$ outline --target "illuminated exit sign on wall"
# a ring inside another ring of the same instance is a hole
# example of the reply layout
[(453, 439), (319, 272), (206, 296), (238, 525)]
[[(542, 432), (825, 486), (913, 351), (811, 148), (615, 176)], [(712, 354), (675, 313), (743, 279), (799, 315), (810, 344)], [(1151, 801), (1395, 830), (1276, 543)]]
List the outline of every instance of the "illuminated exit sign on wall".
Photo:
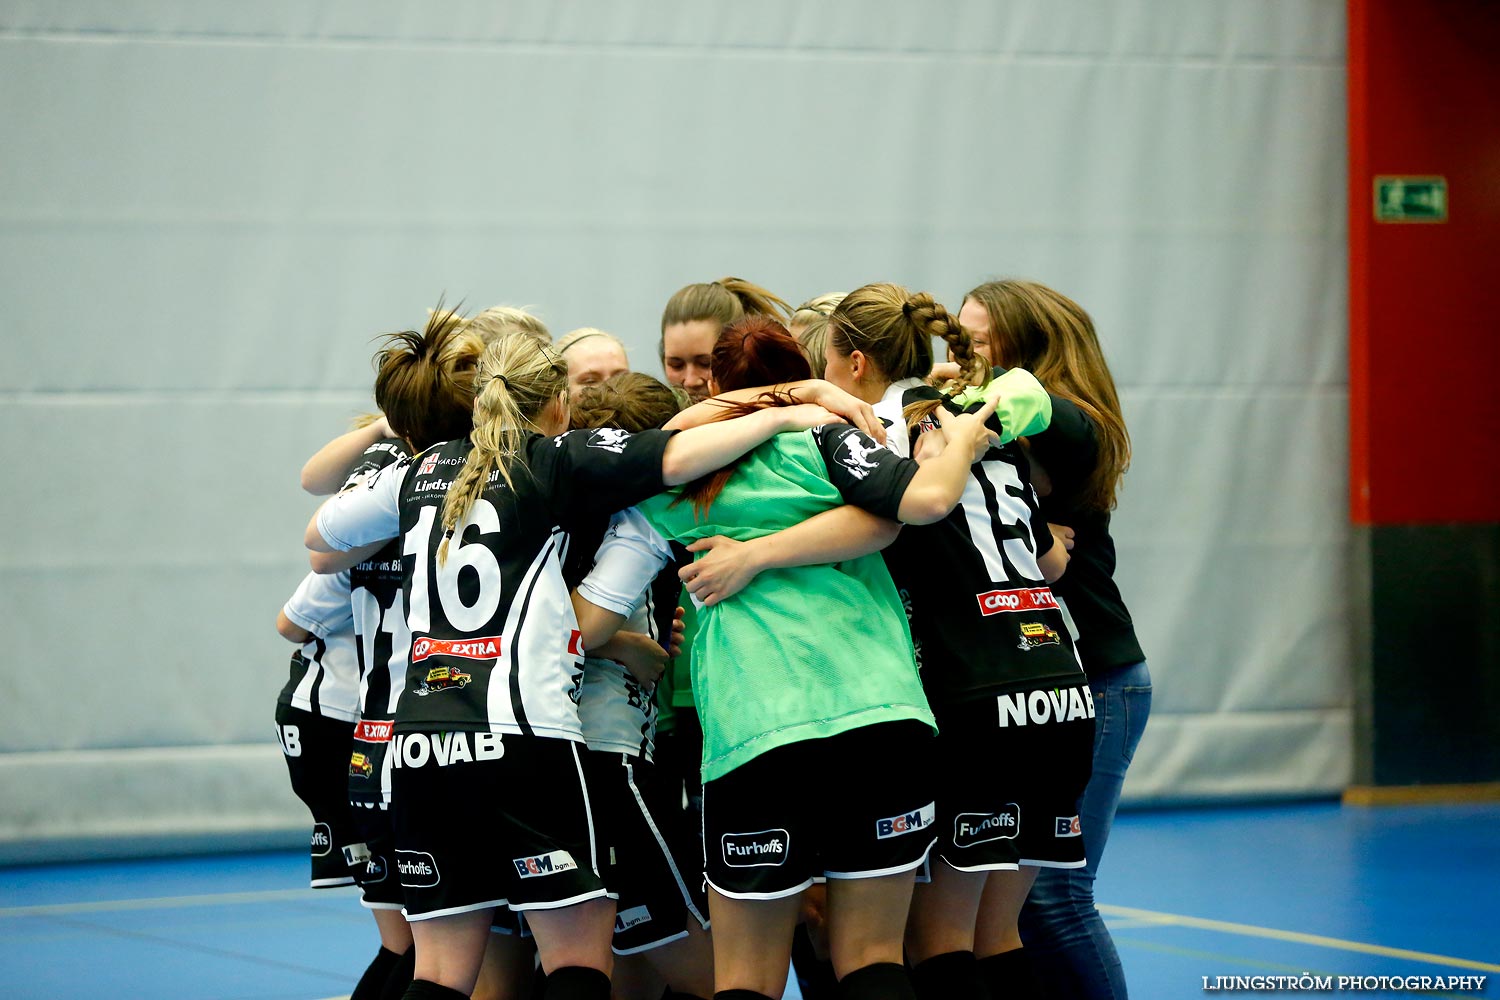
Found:
[(1448, 211), (1446, 178), (1439, 176), (1375, 176), (1374, 181), (1374, 217), (1376, 222), (1421, 222), (1440, 223), (1447, 221)]

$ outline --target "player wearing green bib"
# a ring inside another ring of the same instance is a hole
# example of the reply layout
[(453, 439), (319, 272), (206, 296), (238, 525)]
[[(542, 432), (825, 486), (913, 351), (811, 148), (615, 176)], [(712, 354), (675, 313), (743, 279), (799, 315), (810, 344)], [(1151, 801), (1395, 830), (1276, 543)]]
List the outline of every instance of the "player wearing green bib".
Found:
[[(702, 777), (705, 782), (719, 778), (761, 753), (799, 741), (832, 735), (875, 722), (913, 719), (934, 725), (913, 660), (910, 636), (895, 588), (878, 552), (839, 563), (768, 570), (757, 578), (753, 600), (731, 601), (699, 610), (699, 631), (693, 647), (695, 662), (712, 664), (693, 673), (694, 702), (700, 706), (727, 705), (734, 710), (705, 714)], [(858, 480), (849, 470), (862, 436), (854, 427), (838, 426), (833, 433), (784, 435), (741, 460), (730, 485), (702, 515), (679, 494), (664, 494), (640, 505), (652, 525), (672, 540), (687, 543), (719, 535), (746, 540), (788, 527), (847, 501), (892, 518), (915, 469), (915, 464), (891, 463)], [(785, 662), (784, 669), (768, 670), (766, 664)]]
[[(771, 565), (734, 598), (699, 608), (700, 630), (694, 646), (694, 693), (704, 731), (704, 841), (714, 932), (717, 995), (745, 1000), (779, 993), (786, 973), (800, 892), (819, 875), (828, 877), (832, 959), (846, 997), (910, 997), (900, 950), (914, 870), (931, 847), (934, 810), (927, 763), (934, 723), (922, 690), (900, 601), (877, 550), (887, 536), (873, 534), (851, 543), (841, 562), (812, 566)], [(924, 465), (897, 456), (854, 427), (836, 426), (821, 434), (783, 434), (747, 454), (729, 470), (640, 505), (658, 531), (674, 541), (754, 540), (846, 502), (888, 519), (922, 524), (943, 518), (957, 501), (973, 457), (986, 451), (993, 437), (983, 426), (988, 410), (945, 420), (949, 448)], [(795, 341), (776, 322), (753, 316), (725, 331), (713, 352), (714, 382), (723, 390), (809, 374)], [(777, 405), (784, 397), (724, 407), (731, 414)]]

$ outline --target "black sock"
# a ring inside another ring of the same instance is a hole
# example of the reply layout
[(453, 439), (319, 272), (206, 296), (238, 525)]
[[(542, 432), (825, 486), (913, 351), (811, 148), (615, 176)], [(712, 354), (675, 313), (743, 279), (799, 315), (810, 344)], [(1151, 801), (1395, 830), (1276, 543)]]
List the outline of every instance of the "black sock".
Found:
[(751, 990), (739, 989), (716, 991), (713, 1000), (772, 1000), (768, 996)]
[(976, 1000), (989, 1000), (991, 995), (981, 981), (973, 951), (957, 951), (934, 956), (917, 964), (912, 970), (911, 976), (915, 993), (919, 1000), (947, 1000), (951, 998), (972, 998)]
[(911, 980), (904, 966), (894, 963), (875, 963), (846, 974), (839, 982), (839, 995), (842, 1000), (916, 1000)]
[(1023, 947), (977, 960), (977, 966), (980, 978), (992, 997), (1004, 997), (1008, 1000), (1041, 1000), (1045, 995), (1033, 967), (1029, 956)]
[(398, 964), (402, 956), (382, 946), (367, 967), (350, 996), (350, 1000), (378, 1000), (391, 969)]
[[(414, 978), (415, 948), (409, 946), (389, 971), (383, 990), (379, 995), (380, 1000), (401, 1000)], [(357, 1000), (352, 996), (349, 1000)]]
[(576, 966), (566, 966), (549, 973), (546, 978), (545, 1000), (611, 1000), (611, 985), (609, 976), (600, 970)]
[(404, 995), (403, 1000), (469, 1000), (470, 995), (430, 981), (422, 980), (413, 980)]

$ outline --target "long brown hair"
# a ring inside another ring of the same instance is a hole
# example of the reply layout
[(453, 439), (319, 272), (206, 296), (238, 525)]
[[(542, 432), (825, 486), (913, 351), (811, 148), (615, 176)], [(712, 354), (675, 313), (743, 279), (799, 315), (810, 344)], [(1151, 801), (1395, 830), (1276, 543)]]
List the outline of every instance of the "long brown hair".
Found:
[(761, 314), (781, 319), (792, 311), (785, 301), (762, 287), (738, 277), (725, 277), (713, 282), (692, 284), (680, 288), (667, 302), (661, 320), (661, 336), (658, 349), (659, 357), (665, 363), (665, 329), (671, 325), (702, 320), (717, 322), (721, 329), (748, 314)]
[(1029, 370), (1049, 392), (1072, 401), (1092, 420), (1097, 432), (1097, 462), (1076, 497), (1084, 507), (1102, 510), (1114, 509), (1120, 483), (1131, 462), (1131, 445), (1114, 382), (1089, 315), (1077, 302), (1049, 287), (1033, 281), (1006, 279), (984, 283), (965, 295), (983, 307), (989, 317), (991, 342), (998, 364)]

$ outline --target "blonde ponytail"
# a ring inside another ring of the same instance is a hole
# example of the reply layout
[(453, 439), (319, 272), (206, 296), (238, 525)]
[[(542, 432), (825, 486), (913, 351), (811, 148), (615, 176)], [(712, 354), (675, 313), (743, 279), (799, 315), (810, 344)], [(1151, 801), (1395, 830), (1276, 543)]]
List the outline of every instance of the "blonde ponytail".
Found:
[(437, 554), (439, 565), (445, 562), (449, 540), (482, 494), (497, 470), (508, 486), (514, 486), (510, 468), (545, 405), (567, 390), (567, 363), (549, 346), (522, 332), (502, 336), (485, 348), (476, 370), (473, 427), (470, 435), (472, 448), (446, 494), (442, 511), (444, 537)]

